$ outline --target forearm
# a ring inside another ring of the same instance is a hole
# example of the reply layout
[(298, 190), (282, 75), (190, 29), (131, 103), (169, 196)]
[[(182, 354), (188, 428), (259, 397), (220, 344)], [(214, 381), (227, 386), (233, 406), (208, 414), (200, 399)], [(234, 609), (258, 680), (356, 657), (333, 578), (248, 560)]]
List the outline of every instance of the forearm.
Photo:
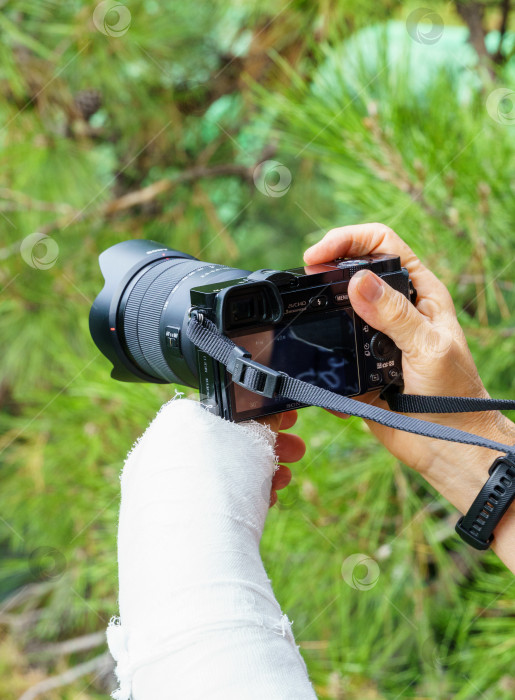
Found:
[(116, 700), (167, 700), (172, 697), (195, 699), (205, 698), (276, 699), (287, 697), (309, 700), (316, 698), (291, 632), (289, 622), (276, 601), (260, 557), (259, 544), (269, 504), (269, 495), (275, 464), (272, 433), (257, 425), (235, 425), (212, 415), (190, 400), (177, 400), (165, 405), (128, 457), (121, 480), (122, 492), (118, 541), (120, 624), (109, 626), (109, 648), (118, 662), (117, 671), (121, 684)]
[[(465, 514), (488, 478), (488, 470), (493, 462), (501, 453), (484, 448), (451, 443), (445, 445), (436, 453), (428, 470), (424, 473), (424, 477), (448, 500), (462, 513)], [(509, 569), (515, 573), (515, 501), (508, 510), (495, 530), (492, 548)], [(495, 412), (482, 421), (472, 424), (469, 431), (509, 445), (515, 445), (515, 424), (499, 413)]]

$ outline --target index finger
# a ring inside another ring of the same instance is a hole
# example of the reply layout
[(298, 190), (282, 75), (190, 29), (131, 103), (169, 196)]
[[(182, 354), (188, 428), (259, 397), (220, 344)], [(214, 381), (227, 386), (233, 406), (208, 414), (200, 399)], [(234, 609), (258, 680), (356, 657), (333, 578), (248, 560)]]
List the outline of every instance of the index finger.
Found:
[(285, 412), (280, 414), (281, 416), (280, 430), (286, 430), (292, 427), (296, 423), (298, 415), (296, 410), (290, 410), (292, 411)]
[(440, 309), (454, 312), (454, 307), (449, 293), (444, 284), (429, 270), (425, 267), (407, 244), (391, 229), (383, 224), (375, 223), (351, 225), (330, 230), (320, 241), (305, 252), (304, 259), (307, 264), (311, 265), (330, 261), (338, 257), (348, 256), (352, 257), (372, 253), (387, 253), (399, 255), (402, 265), (407, 269), (417, 291), (417, 303), (425, 299), (436, 301)]

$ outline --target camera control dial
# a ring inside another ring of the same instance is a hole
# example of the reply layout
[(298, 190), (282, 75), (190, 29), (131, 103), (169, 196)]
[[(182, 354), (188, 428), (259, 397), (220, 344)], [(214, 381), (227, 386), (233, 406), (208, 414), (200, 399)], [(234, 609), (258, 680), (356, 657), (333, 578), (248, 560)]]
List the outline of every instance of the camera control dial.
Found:
[(373, 356), (376, 360), (381, 361), (388, 359), (393, 355), (396, 349), (395, 343), (387, 336), (380, 332), (376, 332), (373, 336), (370, 342), (370, 350)]

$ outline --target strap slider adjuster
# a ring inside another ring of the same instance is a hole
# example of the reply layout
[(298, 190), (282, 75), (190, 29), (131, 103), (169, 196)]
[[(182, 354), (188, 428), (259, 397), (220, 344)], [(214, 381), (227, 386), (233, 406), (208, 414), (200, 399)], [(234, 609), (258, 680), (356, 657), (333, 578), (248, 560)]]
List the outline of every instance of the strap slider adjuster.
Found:
[(227, 371), (232, 374), (233, 381), (240, 383), (240, 380), (244, 372), (244, 367), (243, 360), (250, 360), (252, 354), (240, 346), (234, 346), (229, 356), (227, 364)]
[(239, 346), (235, 346), (230, 355), (227, 364), (227, 370), (232, 376), (232, 381), (257, 394), (264, 396), (268, 398), (272, 398), (276, 395), (280, 379), (287, 375), (283, 372), (277, 371), (263, 365), (251, 359), (251, 354), (243, 348)]

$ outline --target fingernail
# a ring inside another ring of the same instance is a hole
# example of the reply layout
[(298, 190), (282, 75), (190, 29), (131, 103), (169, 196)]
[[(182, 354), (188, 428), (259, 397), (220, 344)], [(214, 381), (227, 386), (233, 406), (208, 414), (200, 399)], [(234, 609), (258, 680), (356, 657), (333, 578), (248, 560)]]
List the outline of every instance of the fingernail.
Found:
[(357, 281), (357, 291), (365, 300), (371, 303), (377, 302), (383, 293), (384, 287), (382, 280), (369, 270), (363, 270), (356, 273), (354, 277)]

